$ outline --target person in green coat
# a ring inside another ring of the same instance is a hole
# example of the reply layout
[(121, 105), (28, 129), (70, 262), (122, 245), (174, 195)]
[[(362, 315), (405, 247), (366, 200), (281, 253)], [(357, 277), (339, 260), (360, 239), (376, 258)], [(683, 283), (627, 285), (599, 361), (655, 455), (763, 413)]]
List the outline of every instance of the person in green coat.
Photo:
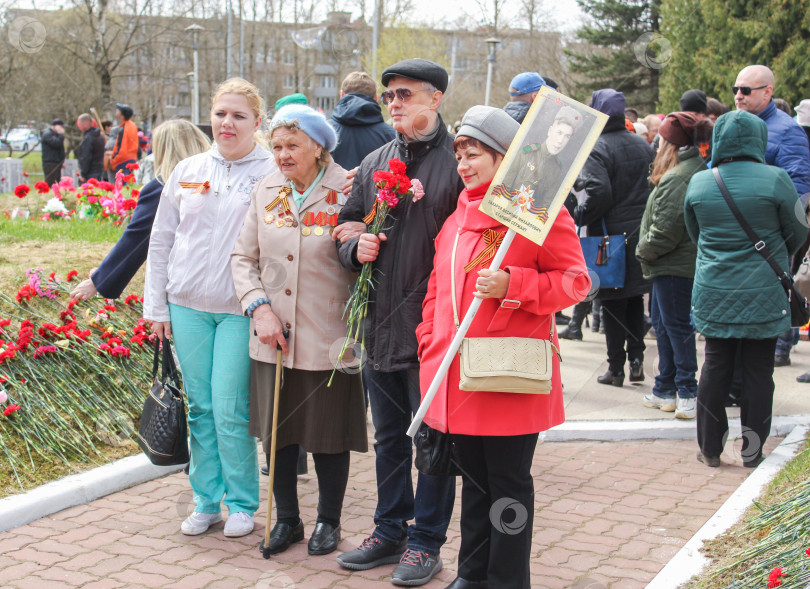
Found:
[(639, 242), (636, 248), (636, 258), (640, 261), (644, 278), (653, 280), (650, 300), (650, 312), (657, 341), (658, 355), (658, 370), (652, 392), (643, 397), (644, 406), (667, 412), (675, 411), (675, 418), (694, 419), (696, 415), (697, 379), (697, 357), (694, 328), (691, 322), (691, 299), (695, 267), (696, 247), (687, 232), (684, 220), (684, 201), (688, 184), (694, 174), (706, 168), (700, 153), (699, 145), (708, 141), (711, 135), (711, 122), (690, 112), (676, 112), (668, 115), (659, 129), (660, 143), (649, 180), (654, 187), (647, 202), (641, 223)]
[[(692, 300), (693, 319), (697, 330), (706, 337), (705, 358), (698, 386), (697, 429), (700, 449), (696, 458), (711, 467), (720, 466), (720, 457), (729, 430), (723, 401), (731, 384), (736, 353), (742, 354), (742, 380), (741, 421), (743, 437), (742, 457), (745, 467), (755, 467), (763, 460), (762, 449), (770, 431), (774, 386), (773, 380), (774, 358), (777, 336), (791, 328), (790, 309), (786, 293), (776, 275), (748, 238), (725, 201), (711, 171), (703, 171), (694, 175), (687, 188), (684, 216), (689, 235), (698, 245)], [(733, 111), (718, 118), (713, 131), (712, 166), (718, 168), (732, 198), (759, 239), (764, 241), (777, 263), (785, 270), (789, 270), (789, 257), (797, 251), (808, 235), (808, 228), (794, 185), (784, 170), (763, 163), (769, 133), (763, 120), (745, 111)]]

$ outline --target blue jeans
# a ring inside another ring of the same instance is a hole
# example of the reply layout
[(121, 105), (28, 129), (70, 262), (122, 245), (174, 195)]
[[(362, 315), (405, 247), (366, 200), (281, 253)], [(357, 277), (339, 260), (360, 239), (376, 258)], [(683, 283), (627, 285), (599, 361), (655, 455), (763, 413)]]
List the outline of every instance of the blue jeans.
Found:
[(651, 317), (657, 339), (658, 355), (658, 371), (652, 393), (663, 398), (673, 398), (677, 395), (681, 399), (695, 398), (697, 394), (697, 382), (696, 378), (697, 364), (695, 332), (690, 320), (691, 306), (691, 298), (693, 281), (689, 278), (673, 276), (659, 276), (654, 278), (651, 296)]
[(195, 511), (203, 513), (219, 513), (222, 500), (230, 513), (243, 512), (253, 515), (259, 505), (257, 442), (248, 432), (250, 361), (248, 350), (249, 321), (247, 317), (229, 314), (201, 312), (186, 307), (169, 304), (173, 336), (189, 405), (189, 425), (191, 456), (189, 479), (194, 493)]
[[(407, 536), (409, 549), (437, 554), (445, 541), (455, 498), (455, 477), (439, 477), (418, 473), (416, 495), (413, 490), (412, 472), (413, 441), (406, 433), (420, 400), (419, 370), (415, 369), (392, 372), (381, 372), (365, 364), (362, 371), (364, 386), (368, 389), (375, 434), (376, 469), (378, 501), (374, 517), (376, 528), (373, 535), (383, 541), (397, 543)], [(409, 519), (414, 519), (414, 524), (408, 526)]]
[(776, 350), (775, 354), (789, 357), (792, 347), (798, 343), (799, 339), (799, 328), (791, 328), (791, 329), (779, 335), (776, 344)]

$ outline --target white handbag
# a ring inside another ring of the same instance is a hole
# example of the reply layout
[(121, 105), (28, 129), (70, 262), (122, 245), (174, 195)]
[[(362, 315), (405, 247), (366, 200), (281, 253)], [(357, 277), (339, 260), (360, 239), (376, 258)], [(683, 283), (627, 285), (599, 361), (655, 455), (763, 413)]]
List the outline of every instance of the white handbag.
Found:
[[(552, 342), (555, 322), (552, 316), (548, 341), (544, 339), (516, 337), (498, 337), (464, 338), (460, 350), (460, 374), (459, 389), (463, 391), (485, 391), (532, 394), (549, 394), (551, 390), (551, 380), (553, 372), (553, 353), (559, 355), (559, 351)], [(459, 328), (459, 322), (455, 290), (455, 256), (459, 238), (457, 233), (451, 256), (451, 291), (455, 328)]]

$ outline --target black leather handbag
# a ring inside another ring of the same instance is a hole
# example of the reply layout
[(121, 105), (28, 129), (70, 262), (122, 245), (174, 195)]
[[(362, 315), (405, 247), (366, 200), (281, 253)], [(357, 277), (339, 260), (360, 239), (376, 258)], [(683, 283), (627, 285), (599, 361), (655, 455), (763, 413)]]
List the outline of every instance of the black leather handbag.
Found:
[(186, 464), (189, 460), (187, 421), (182, 389), (174, 360), (168, 340), (163, 340), (162, 353), (162, 371), (158, 379), (158, 368), (161, 356), (160, 343), (156, 341), (153, 365), (151, 390), (145, 401), (138, 432), (138, 444), (153, 464), (163, 466)]
[(450, 434), (441, 432), (423, 423), (419, 427), (414, 439), (416, 447), (415, 454), (415, 466), (423, 474), (438, 476), (457, 476), (461, 474), (455, 452), (455, 448)]

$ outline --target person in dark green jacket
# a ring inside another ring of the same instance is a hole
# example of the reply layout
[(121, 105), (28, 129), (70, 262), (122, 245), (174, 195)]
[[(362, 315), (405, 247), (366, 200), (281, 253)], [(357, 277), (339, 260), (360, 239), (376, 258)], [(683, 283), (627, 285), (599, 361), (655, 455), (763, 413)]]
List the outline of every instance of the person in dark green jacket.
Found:
[(691, 323), (691, 297), (695, 268), (696, 246), (687, 233), (684, 221), (684, 201), (689, 181), (694, 174), (706, 168), (698, 147), (709, 140), (711, 133), (711, 122), (690, 112), (676, 112), (668, 115), (659, 129), (660, 143), (650, 178), (653, 187), (642, 218), (636, 257), (640, 261), (644, 278), (652, 280), (650, 312), (657, 340), (658, 356), (658, 370), (652, 392), (644, 396), (643, 405), (667, 412), (675, 411), (675, 418), (694, 419), (696, 414), (697, 380), (697, 358), (694, 329)]
[[(697, 330), (706, 337), (705, 358), (698, 386), (697, 427), (699, 447), (698, 460), (710, 466), (720, 466), (720, 457), (729, 430), (723, 401), (730, 387), (736, 353), (742, 354), (742, 384), (741, 419), (743, 438), (742, 455), (745, 467), (754, 467), (762, 461), (762, 449), (770, 431), (774, 386), (773, 380), (774, 356), (777, 336), (790, 328), (790, 309), (786, 293), (774, 272), (743, 231), (723, 197), (711, 171), (694, 174), (688, 186), (685, 202), (685, 223), (690, 236), (698, 245), (692, 301), (693, 319)], [(745, 111), (737, 110), (718, 117), (714, 128), (712, 166), (719, 170), (732, 198), (759, 239), (764, 241), (777, 263), (785, 270), (789, 270), (789, 256), (795, 253), (807, 237), (808, 229), (795, 187), (785, 171), (763, 163), (769, 133), (763, 120)]]

